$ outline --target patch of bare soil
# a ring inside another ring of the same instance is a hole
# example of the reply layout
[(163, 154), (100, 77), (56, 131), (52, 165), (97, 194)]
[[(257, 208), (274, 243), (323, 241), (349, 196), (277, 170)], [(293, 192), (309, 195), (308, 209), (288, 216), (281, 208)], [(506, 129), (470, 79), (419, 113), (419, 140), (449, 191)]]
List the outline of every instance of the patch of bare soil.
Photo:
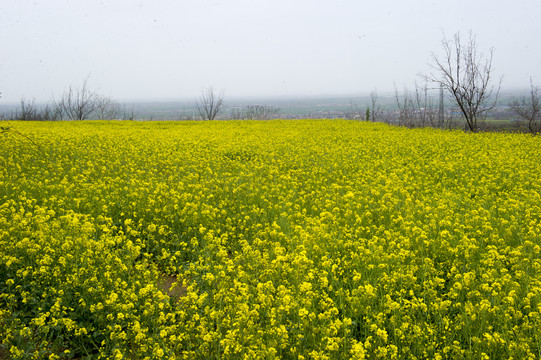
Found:
[(159, 280), (158, 285), (159, 290), (163, 292), (169, 296), (178, 300), (179, 299), (187, 295), (187, 287), (181, 285), (182, 283), (177, 276), (162, 274)]

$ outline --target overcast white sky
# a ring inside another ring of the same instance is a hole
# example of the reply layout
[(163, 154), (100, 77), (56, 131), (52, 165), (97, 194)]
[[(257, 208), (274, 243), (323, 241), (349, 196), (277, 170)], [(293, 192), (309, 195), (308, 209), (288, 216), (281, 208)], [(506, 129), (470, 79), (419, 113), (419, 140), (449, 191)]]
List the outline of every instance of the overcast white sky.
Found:
[(90, 88), (119, 99), (169, 99), (197, 97), (203, 88), (209, 86), (225, 90), (226, 97), (362, 95), (372, 90), (387, 91), (407, 85), (412, 87), (418, 73), (427, 71), (431, 52), (440, 52), (443, 32), (450, 38), (457, 31), (475, 33), (481, 50), (495, 49), (494, 65), (496, 74), (504, 75), (503, 88), (528, 87), (530, 75), (541, 86), (541, 0), (326, 0), (109, 0), (1, 0), (0, 25), (0, 102), (19, 101), (23, 96), (45, 102), (53, 95), (59, 96), (69, 84), (78, 85), (88, 76)]

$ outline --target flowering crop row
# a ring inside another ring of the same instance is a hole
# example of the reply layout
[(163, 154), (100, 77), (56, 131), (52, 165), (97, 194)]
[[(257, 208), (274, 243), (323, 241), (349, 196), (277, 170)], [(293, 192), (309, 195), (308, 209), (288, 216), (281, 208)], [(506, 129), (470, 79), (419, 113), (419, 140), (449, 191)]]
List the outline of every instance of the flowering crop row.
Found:
[[(518, 134), (469, 134), (431, 129), (414, 130), (350, 121), (306, 121), (150, 122), (99, 122), (15, 123), (16, 128), (35, 142), (5, 131), (0, 148), (0, 356), (13, 358), (222, 359), (386, 359), (463, 359), (541, 359), (541, 138)], [(164, 279), (176, 279), (172, 289), (164, 285)]]

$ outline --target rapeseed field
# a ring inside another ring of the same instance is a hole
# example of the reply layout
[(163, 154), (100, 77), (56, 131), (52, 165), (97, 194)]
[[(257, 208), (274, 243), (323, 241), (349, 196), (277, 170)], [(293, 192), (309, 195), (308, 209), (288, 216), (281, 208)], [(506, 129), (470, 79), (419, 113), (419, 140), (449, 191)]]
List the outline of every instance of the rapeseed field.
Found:
[(16, 359), (452, 359), (541, 359), (541, 137), (519, 134), (469, 133), (431, 129), (406, 129), (378, 124), (336, 120), (303, 121), (131, 122), (97, 122), (11, 123), (24, 137), (10, 130), (1, 134), (0, 150), (0, 357)]

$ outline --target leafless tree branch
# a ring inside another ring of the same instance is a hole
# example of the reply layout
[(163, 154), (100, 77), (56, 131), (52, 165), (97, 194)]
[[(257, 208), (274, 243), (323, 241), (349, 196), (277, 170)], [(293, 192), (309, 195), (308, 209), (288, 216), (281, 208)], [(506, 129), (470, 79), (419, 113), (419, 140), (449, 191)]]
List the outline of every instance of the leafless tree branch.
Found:
[(451, 41), (445, 37), (442, 41), (442, 46), (444, 53), (442, 58), (432, 53), (432, 66), (436, 73), (432, 73), (424, 76), (426, 80), (440, 84), (456, 103), (465, 119), (468, 129), (473, 132), (478, 131), (480, 118), (495, 107), (501, 86), (501, 78), (497, 89), (492, 85), (493, 69), (492, 65), (494, 49), (490, 49), (487, 58), (479, 52), (475, 37), (470, 30), (469, 37), (465, 42), (461, 38), (460, 33), (456, 33)]
[(276, 117), (281, 110), (277, 107), (266, 105), (248, 105), (243, 108), (232, 109), (230, 116), (233, 119), (239, 119), (246, 120), (244, 119), (259, 120), (267, 120)]
[(371, 121), (376, 122), (379, 118), (381, 109), (378, 104), (378, 96), (377, 89), (374, 89), (374, 90), (370, 92), (371, 106)]
[(121, 105), (115, 100), (113, 98), (101, 95), (97, 95), (95, 98), (95, 113), (96, 119), (101, 120), (108, 120), (117, 119), (121, 117)]
[(91, 113), (95, 112), (98, 94), (88, 89), (88, 77), (83, 82), (83, 83), (81, 88), (76, 88), (71, 86), (65, 91), (60, 100), (59, 105), (62, 107), (63, 111), (70, 120), (84, 120), (88, 118)]
[(523, 120), (527, 122), (529, 131), (533, 134), (541, 133), (541, 118), (539, 94), (538, 95), (539, 88), (533, 85), (532, 79), (530, 77), (530, 92), (529, 96), (523, 96), (519, 98), (514, 98), (509, 105), (519, 116)]
[(202, 91), (201, 97), (196, 101), (196, 108), (199, 115), (203, 120), (214, 120), (223, 105), (223, 91), (218, 93), (211, 87), (210, 87)]

